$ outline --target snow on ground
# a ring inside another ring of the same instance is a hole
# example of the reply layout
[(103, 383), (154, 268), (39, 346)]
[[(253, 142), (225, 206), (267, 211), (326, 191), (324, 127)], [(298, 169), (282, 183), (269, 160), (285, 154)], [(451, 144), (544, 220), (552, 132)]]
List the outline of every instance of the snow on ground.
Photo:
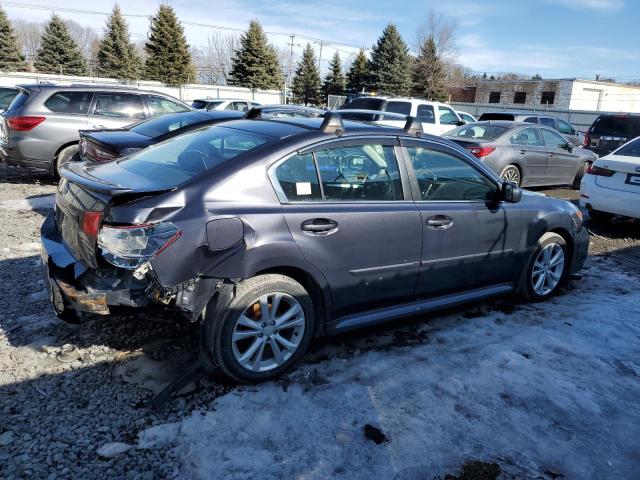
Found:
[(0, 209), (29, 211), (30, 210), (42, 210), (44, 211), (52, 209), (55, 203), (55, 194), (46, 194), (42, 195), (35, 195), (22, 199), (18, 199), (0, 200)]
[[(182, 461), (181, 478), (340, 479), (431, 479), (457, 472), (464, 461), (472, 459), (498, 462), (506, 478), (525, 478), (618, 479), (638, 478), (640, 467), (640, 315), (640, 280), (610, 269), (608, 262), (594, 259), (581, 280), (574, 282), (571, 290), (544, 303), (511, 306), (500, 302), (439, 316), (417, 324), (417, 336), (426, 340), (403, 347), (387, 348), (389, 330), (363, 333), (352, 355), (341, 355), (339, 338), (309, 356), (311, 360), (290, 375), (288, 381), (241, 388), (215, 400), (206, 410), (196, 411), (179, 422), (152, 427), (139, 433), (137, 448), (168, 449)], [(362, 434), (365, 423), (380, 427), (390, 440), (378, 446)]]

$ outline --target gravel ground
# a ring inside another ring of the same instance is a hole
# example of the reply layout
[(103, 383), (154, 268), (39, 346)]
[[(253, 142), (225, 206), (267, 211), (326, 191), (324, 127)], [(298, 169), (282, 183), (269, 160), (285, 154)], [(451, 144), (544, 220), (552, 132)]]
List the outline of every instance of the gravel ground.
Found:
[[(195, 326), (134, 318), (116, 318), (77, 325), (68, 325), (58, 321), (52, 313), (41, 276), (39, 257), (39, 228), (51, 199), (44, 196), (55, 192), (55, 184), (45, 177), (33, 175), (0, 164), (0, 338), (0, 478), (121, 478), (142, 479), (171, 478), (177, 476), (180, 464), (169, 448), (132, 448), (140, 431), (151, 426), (179, 421), (198, 409), (212, 408), (213, 400), (237, 387), (214, 375), (189, 386), (182, 394), (158, 412), (147, 407), (148, 401), (193, 358), (190, 352), (196, 340)], [(609, 225), (592, 225), (591, 254), (604, 256), (629, 273), (639, 274), (640, 224), (619, 221)], [(367, 341), (352, 335), (338, 339), (320, 341), (312, 353), (309, 363), (324, 361), (323, 342), (332, 342), (332, 348), (347, 357), (366, 348)], [(375, 348), (387, 349), (411, 345), (423, 341), (410, 323), (393, 330), (389, 343)], [(545, 193), (576, 200), (572, 190), (556, 189)], [(294, 373), (283, 382), (313, 383), (314, 378), (301, 378)]]

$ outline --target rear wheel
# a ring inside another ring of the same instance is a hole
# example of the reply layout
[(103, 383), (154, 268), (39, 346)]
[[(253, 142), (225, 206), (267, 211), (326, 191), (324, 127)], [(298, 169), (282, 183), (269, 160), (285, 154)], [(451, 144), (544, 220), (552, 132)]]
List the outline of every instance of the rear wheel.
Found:
[(315, 322), (313, 304), (307, 291), (296, 281), (283, 275), (269, 274), (250, 278), (238, 284), (235, 296), (219, 319), (212, 319), (213, 326), (212, 333), (213, 356), (226, 375), (238, 381), (250, 383), (270, 380), (276, 378), (299, 362), (306, 350), (313, 334)]
[(59, 152), (54, 163), (53, 174), (55, 178), (59, 178), (60, 174), (60, 170), (61, 166), (68, 162), (79, 152), (79, 148), (77, 144), (66, 147)]
[(580, 188), (581, 181), (584, 176), (585, 173), (588, 169), (591, 164), (590, 162), (584, 162), (580, 167), (574, 179), (572, 184), (572, 188), (575, 190), (579, 190)]
[(527, 297), (533, 300), (538, 301), (546, 299), (554, 294), (566, 279), (570, 260), (567, 254), (567, 248), (566, 243), (562, 236), (552, 232), (548, 232), (540, 237), (537, 248), (528, 267), (526, 274), (526, 291)]
[(500, 177), (504, 180), (516, 184), (517, 186), (521, 186), (521, 182), (522, 180), (520, 171), (518, 167), (514, 165), (509, 165), (504, 168), (500, 174)]

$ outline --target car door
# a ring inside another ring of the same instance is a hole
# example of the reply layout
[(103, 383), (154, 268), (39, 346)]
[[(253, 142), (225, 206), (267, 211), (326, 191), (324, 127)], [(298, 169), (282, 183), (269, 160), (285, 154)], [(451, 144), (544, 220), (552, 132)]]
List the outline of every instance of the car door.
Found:
[(460, 119), (454, 111), (454, 110), (448, 107), (439, 104), (438, 109), (438, 135), (441, 135), (451, 130), (457, 126), (460, 121)]
[(547, 170), (548, 159), (548, 152), (541, 139), (538, 128), (533, 126), (519, 129), (512, 134), (509, 141), (513, 150), (513, 158), (520, 166), (522, 170), (522, 176), (524, 184), (529, 185), (536, 185), (544, 183)]
[(124, 92), (96, 92), (94, 96), (94, 100), (91, 113), (88, 123), (90, 129), (102, 129), (119, 128), (133, 123), (143, 119), (147, 116), (143, 101), (142, 95), (134, 93)]
[(519, 212), (513, 205), (498, 201), (500, 183), (482, 168), (459, 152), (446, 146), (422, 140), (403, 140), (415, 201), (421, 216), (423, 234), (421, 264), (416, 293), (425, 297), (433, 297), (490, 286), (513, 282), (516, 276), (515, 255), (520, 242), (522, 228)]
[(163, 115), (161, 114), (189, 111), (184, 105), (165, 97), (157, 95), (147, 95), (146, 97), (150, 116)]
[(367, 140), (347, 140), (331, 142), (310, 150), (299, 152), (271, 167), (271, 177), (278, 186), (284, 199), (282, 210), (292, 236), (306, 259), (322, 272), (331, 288), (334, 314), (338, 316), (389, 305), (411, 297), (414, 293), (419, 267), (422, 237), (421, 217), (410, 195), (405, 171), (400, 169), (397, 157), (397, 139), (381, 138)]
[(541, 128), (540, 131), (548, 153), (548, 159), (547, 170), (545, 176), (545, 183), (550, 185), (571, 183), (575, 177), (579, 167), (579, 156), (573, 152), (567, 140), (561, 135), (555, 131), (548, 128)]

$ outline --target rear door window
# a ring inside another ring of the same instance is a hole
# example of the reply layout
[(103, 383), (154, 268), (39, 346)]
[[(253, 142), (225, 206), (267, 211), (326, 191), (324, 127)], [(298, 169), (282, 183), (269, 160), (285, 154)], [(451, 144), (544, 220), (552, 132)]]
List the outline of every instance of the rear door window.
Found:
[(513, 145), (522, 146), (543, 146), (542, 142), (539, 136), (536, 128), (525, 128), (515, 133), (510, 139), (510, 143)]
[(540, 117), (540, 124), (547, 126), (551, 128), (556, 128), (555, 121), (553, 118), (547, 117)]
[(431, 123), (431, 124), (435, 123), (435, 115), (433, 106), (425, 104), (421, 104), (423, 105), (418, 105), (417, 110), (417, 117), (420, 122), (427, 123)]
[(96, 94), (96, 100), (93, 115), (112, 118), (123, 119), (141, 119), (145, 118), (144, 108), (141, 95), (136, 94), (111, 92), (101, 92)]
[(169, 113), (173, 113), (187, 111), (187, 109), (185, 106), (178, 103), (165, 97), (158, 96), (154, 95), (149, 95), (148, 98), (151, 115), (159, 115)]
[(411, 110), (412, 105), (410, 102), (402, 101), (388, 101), (385, 109), (387, 112), (396, 113), (404, 115), (411, 115)]
[(297, 154), (287, 160), (278, 166), (275, 171), (276, 178), (280, 187), (288, 201), (314, 201), (322, 199), (315, 162), (312, 154), (301, 155)]
[(562, 120), (559, 119), (557, 120), (558, 124), (558, 131), (566, 135), (575, 135), (576, 133), (575, 129), (568, 123)]
[(56, 113), (75, 114), (86, 114), (89, 110), (93, 96), (93, 92), (83, 91), (62, 91), (54, 94), (46, 100), (44, 104), (48, 109)]

